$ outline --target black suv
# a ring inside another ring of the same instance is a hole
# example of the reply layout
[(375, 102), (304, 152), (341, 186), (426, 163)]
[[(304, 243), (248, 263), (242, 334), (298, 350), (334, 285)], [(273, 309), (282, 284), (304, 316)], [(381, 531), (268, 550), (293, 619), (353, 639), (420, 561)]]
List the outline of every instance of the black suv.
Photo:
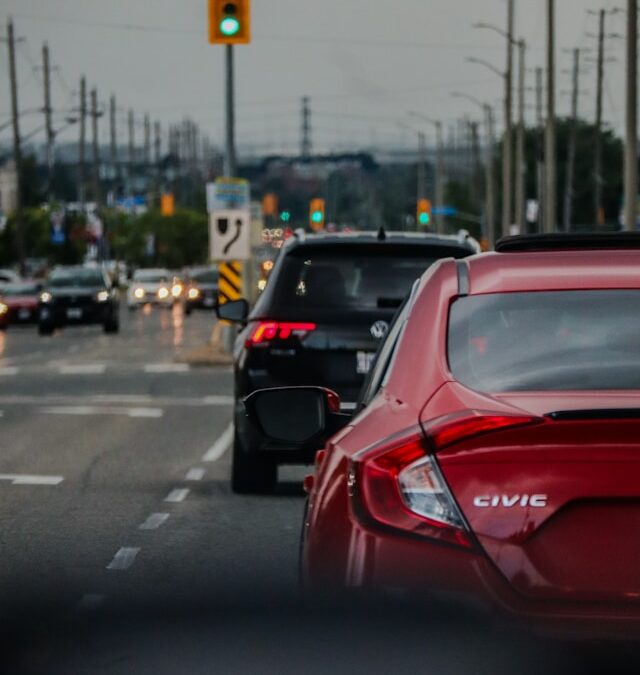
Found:
[(74, 267), (59, 267), (52, 271), (39, 298), (38, 313), (39, 334), (50, 335), (57, 328), (69, 325), (86, 324), (102, 324), (106, 333), (117, 333), (119, 329), (119, 293), (104, 272), (97, 268)]
[(263, 493), (272, 491), (276, 484), (278, 464), (305, 464), (313, 461), (313, 455), (274, 448), (265, 453), (251, 437), (243, 404), (244, 398), (256, 390), (284, 386), (324, 386), (340, 394), (343, 411), (353, 411), (361, 388), (379, 347), (397, 311), (414, 283), (430, 265), (442, 258), (462, 258), (479, 252), (478, 244), (464, 232), (459, 237), (418, 234), (386, 233), (382, 230), (378, 233), (304, 235), (301, 231), (285, 244), (270, 276), (266, 289), (250, 314), (246, 301), (229, 303), (218, 308), (219, 318), (241, 322), (242, 327), (235, 345), (235, 431), (232, 472), (232, 489), (239, 493)]

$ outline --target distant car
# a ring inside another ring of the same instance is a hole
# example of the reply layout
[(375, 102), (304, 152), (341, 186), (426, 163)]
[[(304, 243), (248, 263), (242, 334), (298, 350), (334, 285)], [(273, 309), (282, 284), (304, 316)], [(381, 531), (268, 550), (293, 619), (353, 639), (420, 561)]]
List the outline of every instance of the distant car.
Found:
[(22, 281), (4, 284), (2, 287), (2, 302), (8, 306), (7, 316), (9, 323), (13, 324), (18, 323), (38, 323), (38, 307), (39, 297), (42, 287), (42, 283), (37, 281)]
[(19, 282), (21, 277), (17, 273), (12, 270), (8, 269), (0, 269), (0, 290), (5, 284)]
[(9, 324), (8, 314), (9, 308), (4, 302), (0, 295), (0, 330), (5, 331)]
[(247, 426), (243, 399), (256, 390), (271, 387), (312, 385), (331, 388), (341, 396), (344, 410), (354, 410), (360, 390), (392, 321), (415, 281), (433, 264), (443, 258), (463, 258), (479, 251), (478, 243), (467, 235), (451, 236), (393, 233), (382, 230), (378, 233), (305, 235), (301, 232), (289, 239), (282, 249), (265, 289), (253, 310), (247, 315), (244, 301), (219, 306), (218, 314), (221, 319), (238, 320), (244, 323), (235, 346), (235, 434), (232, 471), (232, 489), (238, 493), (269, 492), (275, 487), (278, 464), (302, 464), (312, 462), (314, 452), (290, 451), (275, 446), (266, 451), (257, 446)]
[(172, 306), (175, 300), (172, 294), (172, 288), (174, 285), (174, 276), (169, 270), (162, 268), (155, 268), (153, 269), (139, 269), (134, 272), (127, 294), (127, 306), (132, 310), (147, 304), (153, 304), (168, 307)]
[(217, 269), (212, 267), (207, 267), (203, 268), (196, 268), (188, 270), (187, 277), (187, 283), (184, 295), (184, 308), (187, 315), (196, 309), (211, 310), (215, 309), (218, 303), (218, 288), (219, 274)]
[(39, 334), (50, 335), (57, 328), (70, 325), (101, 324), (106, 333), (117, 333), (119, 329), (119, 298), (117, 290), (102, 270), (82, 267), (59, 267), (52, 271), (39, 297), (38, 312)]

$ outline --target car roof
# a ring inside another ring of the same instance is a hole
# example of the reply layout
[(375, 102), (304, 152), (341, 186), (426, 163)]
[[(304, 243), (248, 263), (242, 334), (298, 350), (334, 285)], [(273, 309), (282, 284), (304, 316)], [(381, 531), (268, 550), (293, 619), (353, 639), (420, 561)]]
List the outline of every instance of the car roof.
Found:
[(458, 276), (467, 287), (462, 294), (471, 295), (505, 292), (621, 288), (640, 288), (640, 277), (637, 272), (640, 267), (640, 250), (606, 249), (602, 250), (567, 250), (497, 253), (488, 253), (474, 256), (458, 261)]
[(453, 247), (479, 253), (480, 249), (478, 242), (470, 236), (468, 232), (463, 230), (458, 235), (442, 235), (431, 233), (385, 231), (381, 228), (378, 232), (372, 231), (345, 233), (330, 233), (308, 234), (301, 230), (297, 230), (294, 236), (287, 241), (286, 245), (288, 249), (300, 246), (311, 247), (342, 246), (351, 246), (361, 244), (375, 244), (386, 245), (390, 244), (403, 245), (410, 245), (441, 246), (449, 248)]

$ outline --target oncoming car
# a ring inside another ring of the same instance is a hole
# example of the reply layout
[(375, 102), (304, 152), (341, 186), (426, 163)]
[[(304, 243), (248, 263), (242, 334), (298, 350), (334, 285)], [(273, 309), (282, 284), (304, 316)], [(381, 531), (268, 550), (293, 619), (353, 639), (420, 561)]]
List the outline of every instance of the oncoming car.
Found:
[(167, 307), (171, 307), (174, 303), (176, 299), (172, 291), (175, 285), (174, 280), (174, 276), (168, 269), (139, 269), (134, 272), (127, 294), (127, 306), (132, 310), (140, 306), (147, 304), (154, 304)]
[(604, 630), (640, 625), (640, 541), (635, 535), (640, 516), (640, 337), (640, 236), (610, 236), (527, 237), (502, 240), (495, 253), (437, 263), (422, 277), (391, 329), (361, 395), (355, 417), (344, 416), (337, 393), (319, 388), (285, 388), (255, 393), (245, 401), (250, 421), (265, 448), (274, 443), (318, 449), (315, 474), (305, 482), (310, 495), (305, 523), (302, 568), (309, 589), (382, 593), (389, 589), (416, 597), (433, 594), (535, 620), (554, 630)]
[(217, 269), (213, 267), (205, 267), (201, 268), (194, 268), (187, 271), (187, 281), (183, 297), (185, 314), (190, 315), (192, 311), (197, 309), (208, 310), (215, 310), (218, 303), (218, 290), (219, 274)]
[(7, 318), (10, 323), (15, 324), (36, 323), (38, 320), (38, 302), (39, 296), (42, 286), (41, 282), (25, 280), (25, 281), (14, 282), (3, 285), (1, 292), (2, 300), (7, 307)]

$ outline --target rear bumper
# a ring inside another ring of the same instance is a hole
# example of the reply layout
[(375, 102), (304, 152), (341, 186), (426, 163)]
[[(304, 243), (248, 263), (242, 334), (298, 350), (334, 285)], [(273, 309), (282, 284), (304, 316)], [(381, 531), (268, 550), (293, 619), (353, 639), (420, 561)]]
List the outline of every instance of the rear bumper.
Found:
[(17, 308), (11, 307), (6, 315), (8, 324), (24, 324), (37, 323), (38, 319), (38, 312), (37, 307), (23, 308)]

